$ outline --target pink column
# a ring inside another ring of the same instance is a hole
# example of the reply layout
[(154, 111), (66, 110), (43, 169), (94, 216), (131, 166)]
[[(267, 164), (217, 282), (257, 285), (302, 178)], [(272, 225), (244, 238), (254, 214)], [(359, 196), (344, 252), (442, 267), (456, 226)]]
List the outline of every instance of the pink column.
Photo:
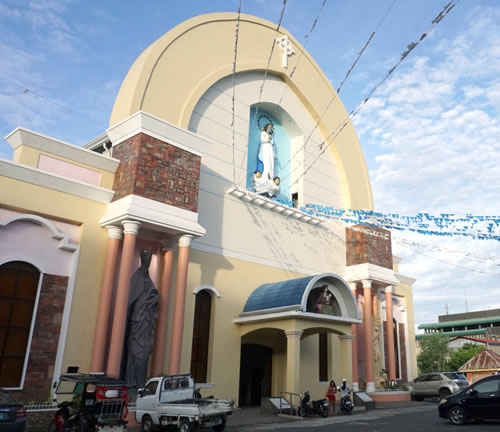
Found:
[(152, 376), (162, 376), (165, 353), (167, 330), (169, 301), (171, 280), (173, 264), (174, 249), (171, 247), (165, 246), (163, 247), (164, 257), (163, 266), (159, 290), (160, 298), (158, 308), (158, 317), (156, 325), (154, 348), (152, 356), (152, 361), (151, 372)]
[(114, 377), (118, 377), (120, 373), (120, 367), (123, 348), (126, 323), (130, 278), (131, 278), (136, 239), (141, 223), (136, 221), (128, 220), (122, 222), (124, 229), (124, 238), (117, 289), (111, 337), (107, 368), (107, 375)]
[(187, 281), (187, 274), (189, 258), (189, 249), (193, 236), (189, 235), (183, 235), (179, 240), (179, 247), (175, 291), (175, 295), (173, 315), (172, 331), (168, 372), (169, 375), (178, 374), (180, 369), (180, 363), (182, 347), (182, 343), (184, 320), (185, 301)]
[(109, 323), (110, 316), (112, 296), (115, 278), (117, 261), (119, 248), (122, 237), (122, 231), (121, 227), (111, 226), (106, 226), (108, 236), (107, 249), (104, 266), (104, 271), (103, 275), (95, 333), (94, 342), (90, 370), (92, 372), (104, 372), (105, 347), (107, 346), (107, 337), (110, 321)]
[(394, 335), (393, 329), (392, 296), (392, 286), (388, 286), (385, 288), (386, 310), (386, 328), (387, 340), (388, 360), (389, 380), (396, 380), (395, 350)]
[[(351, 324), (352, 338), (352, 386), (354, 391), (359, 391), (359, 387), (358, 354), (358, 328), (359, 324)], [(349, 284), (353, 293), (355, 300), (356, 298), (356, 290), (357, 282), (350, 282)]]
[(372, 280), (362, 280), (364, 300), (364, 331), (365, 347), (366, 381), (367, 383), (366, 392), (375, 392), (374, 375), (374, 365), (372, 345), (372, 312), (371, 289)]
[(374, 317), (378, 317), (379, 308), (378, 307), (378, 295), (376, 291), (372, 296), (372, 313)]

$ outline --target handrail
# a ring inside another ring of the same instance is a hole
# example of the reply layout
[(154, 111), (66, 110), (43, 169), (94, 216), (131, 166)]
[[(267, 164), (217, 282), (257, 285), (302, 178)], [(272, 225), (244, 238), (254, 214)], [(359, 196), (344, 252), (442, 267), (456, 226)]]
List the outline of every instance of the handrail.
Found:
[[(279, 414), (283, 414), (283, 410), (289, 410), (288, 415), (292, 415), (299, 416), (299, 408), (302, 402), (302, 398), (300, 394), (289, 392), (280, 392), (280, 399)], [(294, 404), (294, 399), (298, 400), (298, 404)], [(283, 401), (287, 402), (287, 404), (283, 406)]]

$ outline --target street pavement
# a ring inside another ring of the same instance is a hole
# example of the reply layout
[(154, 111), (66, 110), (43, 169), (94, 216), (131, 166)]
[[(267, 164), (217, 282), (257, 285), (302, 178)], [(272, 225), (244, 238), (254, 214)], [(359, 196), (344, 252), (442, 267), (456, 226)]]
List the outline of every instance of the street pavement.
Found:
[(441, 432), (468, 431), (487, 432), (500, 430), (500, 421), (490, 421), (480, 424), (471, 422), (464, 426), (454, 426), (449, 421), (438, 416), (437, 402), (415, 402), (396, 408), (377, 409), (359, 413), (349, 416), (336, 416), (325, 418), (314, 417), (298, 420), (292, 420), (281, 417), (277, 418), (270, 415), (263, 415), (255, 410), (252, 416), (252, 410), (244, 409), (237, 411), (229, 418), (226, 428), (226, 432), (262, 432), (270, 430), (274, 432), (301, 432), (333, 430), (341, 427), (358, 432)]

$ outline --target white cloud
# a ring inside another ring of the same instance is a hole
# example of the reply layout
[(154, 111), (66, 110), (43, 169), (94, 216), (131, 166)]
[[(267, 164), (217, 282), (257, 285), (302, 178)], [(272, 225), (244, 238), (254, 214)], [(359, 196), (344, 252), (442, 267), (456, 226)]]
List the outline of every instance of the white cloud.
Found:
[[(425, 211), (435, 214), (443, 212), (500, 215), (499, 189), (500, 184), (500, 115), (498, 108), (500, 97), (500, 50), (493, 48), (500, 45), (499, 10), (485, 10), (469, 23), (454, 40), (443, 40), (435, 48), (429, 47), (427, 54), (414, 57), (377, 93), (377, 104), (384, 109), (361, 111), (356, 123), (363, 147), (377, 154), (373, 163), (369, 162), (376, 210), (410, 215)], [(414, 288), (416, 323), (437, 321), (437, 315), (445, 313), (444, 304), (450, 304), (450, 314), (464, 311), (467, 291), (467, 306), (470, 311), (500, 306), (500, 286), (497, 281), (500, 274), (500, 251), (499, 242), (425, 236), (406, 233), (397, 235), (425, 243), (425, 247), (394, 242), (394, 252), (403, 257), (401, 272), (418, 278)], [(463, 252), (496, 257), (496, 265), (485, 259), (475, 261)], [(457, 252), (435, 250), (440, 245), (448, 245)]]

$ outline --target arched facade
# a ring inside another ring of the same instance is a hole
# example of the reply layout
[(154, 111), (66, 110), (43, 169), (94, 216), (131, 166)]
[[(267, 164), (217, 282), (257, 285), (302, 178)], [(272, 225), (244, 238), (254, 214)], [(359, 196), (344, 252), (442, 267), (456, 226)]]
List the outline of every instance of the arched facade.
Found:
[[(378, 243), (361, 230), (350, 230), (340, 223), (325, 220), (303, 210), (306, 204), (322, 204), (342, 208), (373, 209), (370, 181), (360, 144), (350, 122), (334, 140), (327, 140), (348, 115), (324, 73), (294, 37), (282, 27), (278, 36), (286, 38), (296, 52), (285, 61), (278, 46), (268, 63), (269, 51), (276, 37), (276, 25), (260, 18), (242, 14), (235, 76), (233, 71), (235, 14), (220, 13), (198, 16), (176, 26), (146, 49), (131, 67), (116, 98), (107, 132), (81, 148), (18, 127), (7, 139), (15, 150), (15, 162), (0, 161), (0, 189), (9, 193), (0, 207), (0, 237), (7, 232), (20, 240), (10, 252), (0, 241), (0, 259), (28, 261), (40, 269), (42, 281), (48, 274), (67, 279), (54, 362), (54, 379), (69, 367), (116, 376), (120, 374), (130, 277), (139, 264), (139, 249), (153, 248), (149, 274), (160, 294), (150, 374), (194, 373), (214, 395), (250, 403), (260, 394), (299, 393), (309, 388), (314, 398), (324, 395), (325, 378), (358, 380), (358, 368), (373, 385), (373, 340), (384, 341), (383, 331), (375, 335), (370, 318), (383, 315), (380, 300), (372, 300), (372, 293), (391, 285), (412, 311), (410, 278), (402, 288), (389, 243)], [(257, 380), (247, 366), (261, 354), (264, 359), (259, 365), (265, 385), (259, 388), (248, 385)], [(259, 169), (272, 171), (268, 184), (260, 184)], [(15, 229), (21, 224), (34, 236), (31, 240)], [(366, 308), (362, 324), (359, 305), (364, 297)], [(408, 311), (406, 332), (414, 323)], [(407, 359), (415, 353), (409, 347)]]

